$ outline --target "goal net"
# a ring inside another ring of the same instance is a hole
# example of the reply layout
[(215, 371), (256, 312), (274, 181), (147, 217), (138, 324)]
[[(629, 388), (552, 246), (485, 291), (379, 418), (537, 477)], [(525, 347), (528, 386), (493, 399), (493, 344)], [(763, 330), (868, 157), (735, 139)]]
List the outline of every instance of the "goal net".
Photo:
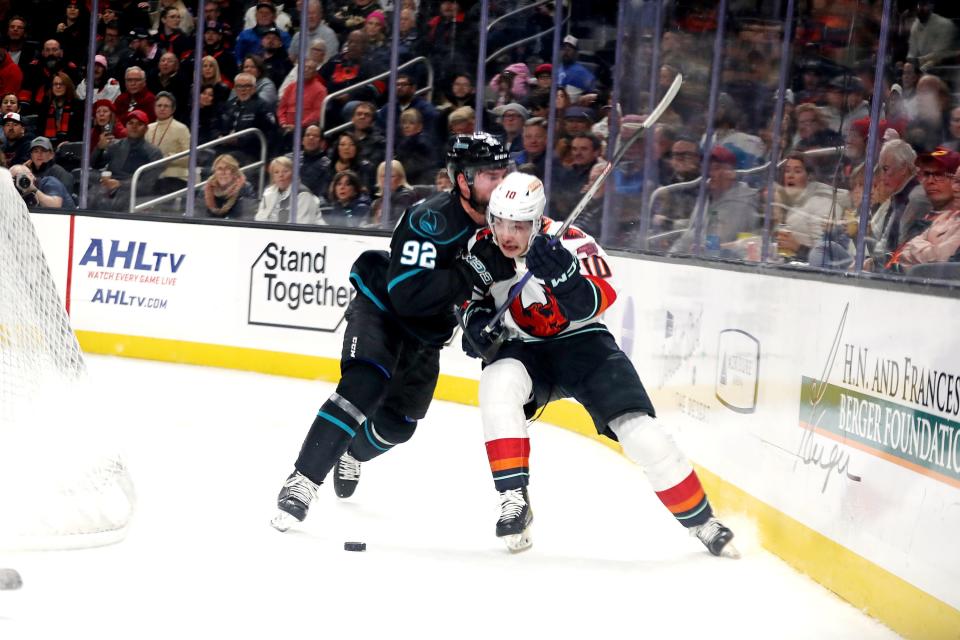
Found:
[(45, 259), (26, 206), (13, 184), (10, 172), (0, 168), (0, 549), (74, 548), (96, 546), (117, 542), (125, 535), (133, 510), (133, 488), (126, 468), (90, 402), (93, 390), (88, 386), (84, 360)]

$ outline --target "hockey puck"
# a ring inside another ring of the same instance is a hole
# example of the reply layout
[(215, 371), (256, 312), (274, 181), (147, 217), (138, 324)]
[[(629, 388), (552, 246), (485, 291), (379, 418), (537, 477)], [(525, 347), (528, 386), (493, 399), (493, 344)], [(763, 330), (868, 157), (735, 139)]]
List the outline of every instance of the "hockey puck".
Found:
[(353, 542), (349, 541), (344, 543), (344, 550), (349, 551), (353, 551), (362, 552), (366, 550), (366, 543), (362, 542)]

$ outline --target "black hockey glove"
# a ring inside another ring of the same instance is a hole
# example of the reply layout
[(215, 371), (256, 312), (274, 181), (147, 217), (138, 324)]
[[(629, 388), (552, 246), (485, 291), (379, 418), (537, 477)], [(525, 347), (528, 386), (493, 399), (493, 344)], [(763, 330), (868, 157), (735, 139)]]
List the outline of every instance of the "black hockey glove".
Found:
[(463, 350), (469, 357), (487, 360), (488, 355), (492, 355), (493, 348), (500, 343), (505, 332), (503, 325), (499, 321), (491, 332), (487, 333), (483, 330), (496, 314), (496, 310), (481, 303), (473, 303), (464, 316), (465, 325), (463, 329), (462, 346)]
[(576, 257), (559, 242), (549, 245), (550, 238), (544, 234), (538, 234), (533, 240), (526, 256), (526, 266), (532, 272), (534, 276), (544, 281), (556, 296), (561, 296), (573, 289), (581, 279), (579, 271), (579, 263)]
[(494, 282), (512, 278), (515, 273), (515, 261), (511, 258), (507, 258), (490, 238), (485, 238), (476, 242), (469, 253), (455, 264), (455, 269), (475, 288), (481, 292), (486, 292)]

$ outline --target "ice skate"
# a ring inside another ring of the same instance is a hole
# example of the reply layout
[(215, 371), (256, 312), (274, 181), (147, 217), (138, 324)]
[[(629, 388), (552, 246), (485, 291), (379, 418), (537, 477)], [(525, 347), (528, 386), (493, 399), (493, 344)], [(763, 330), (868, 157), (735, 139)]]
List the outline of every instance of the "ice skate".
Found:
[(702, 542), (713, 555), (737, 559), (741, 556), (738, 551), (731, 542), (734, 535), (732, 531), (715, 518), (710, 518), (707, 522), (701, 525), (690, 528), (690, 535), (695, 536)]
[(360, 476), (360, 470), (361, 462), (352, 457), (349, 452), (345, 452), (339, 459), (334, 469), (333, 483), (336, 495), (340, 498), (347, 498), (353, 495), (358, 484)]
[(271, 525), (279, 531), (285, 532), (296, 522), (300, 522), (305, 519), (310, 504), (317, 495), (318, 486), (298, 471), (294, 471), (287, 479), (278, 496), (277, 502), (278, 512), (271, 521)]
[(533, 546), (530, 530), (533, 518), (526, 487), (518, 489), (513, 489), (500, 492), (500, 516), (496, 526), (496, 535), (502, 539), (511, 553), (521, 552)]

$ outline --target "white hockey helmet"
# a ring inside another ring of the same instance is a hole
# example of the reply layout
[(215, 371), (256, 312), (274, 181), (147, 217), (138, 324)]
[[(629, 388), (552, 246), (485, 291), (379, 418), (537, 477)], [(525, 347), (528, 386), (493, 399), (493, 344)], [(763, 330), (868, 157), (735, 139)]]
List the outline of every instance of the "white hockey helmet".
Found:
[(518, 222), (532, 221), (530, 240), (541, 230), (543, 213), (546, 205), (546, 198), (542, 181), (534, 175), (519, 172), (515, 172), (507, 175), (493, 191), (487, 209), (487, 220), (496, 243), (496, 231), (494, 227), (494, 217)]

